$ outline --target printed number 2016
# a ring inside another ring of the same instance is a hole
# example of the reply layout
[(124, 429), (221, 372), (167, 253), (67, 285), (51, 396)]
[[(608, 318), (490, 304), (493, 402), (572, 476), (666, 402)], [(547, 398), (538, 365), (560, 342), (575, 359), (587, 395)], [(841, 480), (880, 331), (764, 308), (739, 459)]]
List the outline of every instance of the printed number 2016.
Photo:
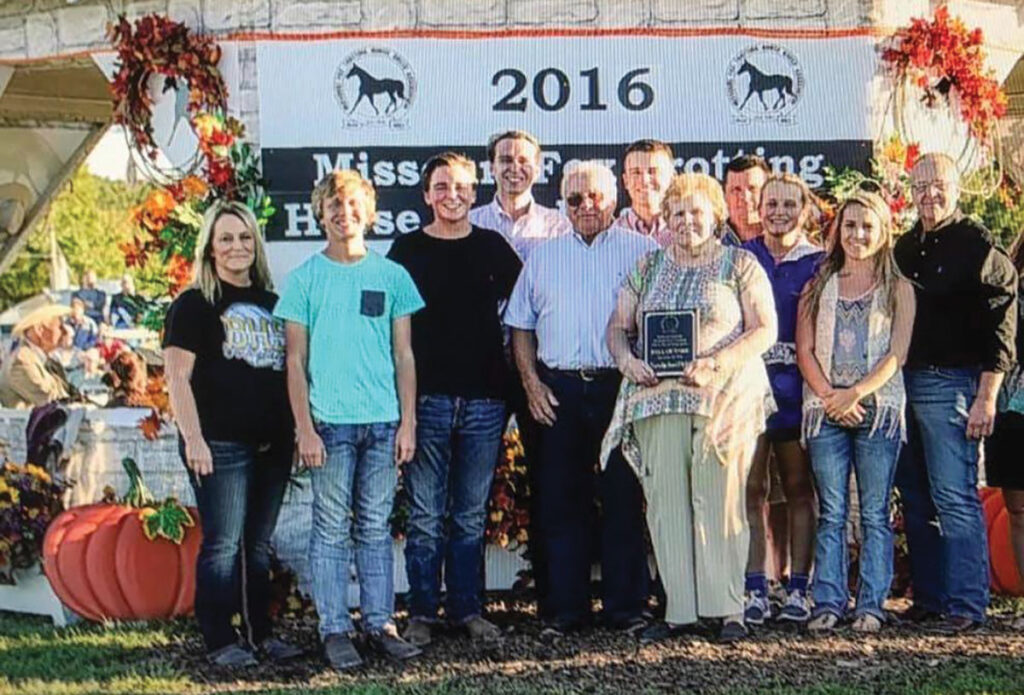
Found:
[[(532, 82), (533, 102), (543, 111), (558, 111), (564, 108), (570, 100), (571, 88), (569, 77), (562, 71), (556, 68), (546, 68), (536, 73)], [(639, 68), (627, 72), (619, 81), (617, 91), (618, 102), (627, 110), (640, 111), (649, 108), (654, 100), (654, 89), (640, 77), (650, 72), (651, 68)], [(492, 86), (498, 87), (504, 78), (512, 78), (511, 88), (493, 104), (493, 111), (526, 111), (530, 97), (523, 95), (528, 83), (528, 77), (518, 69), (506, 68), (496, 72), (492, 78)], [(586, 100), (578, 107), (584, 111), (604, 111), (609, 106), (601, 100), (599, 71), (596, 67), (579, 73), (586, 86)]]

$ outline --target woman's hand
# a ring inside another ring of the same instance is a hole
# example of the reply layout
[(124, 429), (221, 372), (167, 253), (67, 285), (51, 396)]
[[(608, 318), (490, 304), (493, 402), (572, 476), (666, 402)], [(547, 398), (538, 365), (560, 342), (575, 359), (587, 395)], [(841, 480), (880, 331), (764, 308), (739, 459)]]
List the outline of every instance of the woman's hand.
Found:
[(826, 413), (830, 418), (846, 426), (854, 426), (862, 422), (866, 412), (864, 408), (860, 403), (861, 397), (860, 392), (853, 388), (841, 388), (833, 390), (824, 396), (823, 400)]
[(630, 355), (619, 368), (624, 377), (635, 384), (648, 387), (657, 385), (659, 381), (652, 368), (644, 361), (634, 356)]
[(299, 430), (297, 441), (300, 464), (307, 468), (318, 468), (324, 465), (326, 458), (326, 452), (322, 441), (315, 429)]
[(213, 469), (212, 454), (205, 440), (201, 437), (194, 438), (185, 440), (185, 452), (187, 465), (193, 472), (197, 476), (203, 476), (213, 474)]
[(699, 358), (689, 363), (684, 370), (683, 374), (680, 378), (680, 382), (686, 385), (698, 387), (702, 387), (711, 382), (717, 375), (718, 369), (718, 365), (713, 357)]

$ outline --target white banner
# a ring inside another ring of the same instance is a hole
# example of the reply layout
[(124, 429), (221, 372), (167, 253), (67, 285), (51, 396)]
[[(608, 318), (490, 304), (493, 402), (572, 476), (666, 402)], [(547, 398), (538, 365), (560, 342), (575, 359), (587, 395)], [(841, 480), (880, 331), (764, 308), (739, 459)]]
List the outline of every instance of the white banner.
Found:
[(279, 277), (315, 248), (300, 242), (322, 239), (309, 210), (309, 193), (315, 181), (332, 168), (356, 168), (377, 185), (380, 213), (373, 237), (382, 241), (416, 228), (428, 218), (420, 193), (419, 168), (430, 155), (446, 149), (461, 150), (481, 164), (480, 203), (489, 200), (493, 188), (484, 147), (489, 134), (513, 128), (532, 131), (544, 146), (544, 168), (534, 194), (542, 203), (555, 204), (562, 166), (572, 159), (597, 157), (616, 167), (625, 145), (639, 138), (658, 138), (673, 145), (679, 170), (704, 171), (720, 178), (730, 158), (749, 151), (764, 155), (775, 169), (798, 173), (813, 186), (821, 185), (825, 165), (864, 167), (871, 152), (871, 100), (876, 61), (873, 39), (867, 36), (768, 39), (730, 33), (695, 37), (612, 36), (608, 37), (550, 36), (531, 38), (357, 38), (259, 42), (260, 137), (264, 169), (279, 210), (268, 232), (274, 274)]

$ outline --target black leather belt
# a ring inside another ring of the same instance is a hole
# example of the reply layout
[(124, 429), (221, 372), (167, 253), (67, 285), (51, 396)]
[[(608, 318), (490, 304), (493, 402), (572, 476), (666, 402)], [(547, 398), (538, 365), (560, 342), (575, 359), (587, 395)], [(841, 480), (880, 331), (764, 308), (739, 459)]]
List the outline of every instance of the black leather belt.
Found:
[(599, 379), (603, 379), (620, 376), (618, 369), (601, 367), (586, 367), (575, 369), (555, 369), (543, 365), (544, 369), (553, 374), (575, 378), (589, 382)]

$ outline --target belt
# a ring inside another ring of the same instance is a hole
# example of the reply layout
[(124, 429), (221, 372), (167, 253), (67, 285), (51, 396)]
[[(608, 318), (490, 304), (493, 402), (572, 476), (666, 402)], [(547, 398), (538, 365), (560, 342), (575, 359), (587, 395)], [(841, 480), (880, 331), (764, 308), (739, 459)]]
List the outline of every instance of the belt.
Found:
[(589, 382), (599, 379), (604, 379), (619, 376), (619, 370), (615, 368), (601, 367), (584, 367), (573, 369), (559, 369), (551, 368), (546, 365), (542, 365), (546, 371), (556, 375), (574, 378)]

